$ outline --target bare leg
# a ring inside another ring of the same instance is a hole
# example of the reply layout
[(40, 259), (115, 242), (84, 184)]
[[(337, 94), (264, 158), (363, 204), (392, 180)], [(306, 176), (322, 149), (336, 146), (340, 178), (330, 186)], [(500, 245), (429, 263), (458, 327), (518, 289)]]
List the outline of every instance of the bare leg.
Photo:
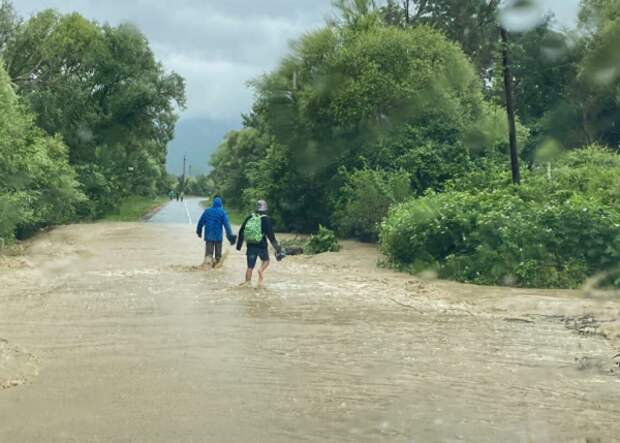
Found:
[(270, 264), (270, 261), (268, 260), (261, 263), (261, 266), (258, 272), (259, 276), (259, 286), (262, 286), (264, 282), (264, 274)]
[(246, 271), (245, 277), (245, 281), (240, 285), (244, 286), (247, 286), (252, 283), (251, 282), (252, 278), (253, 270), (252, 268), (248, 268)]

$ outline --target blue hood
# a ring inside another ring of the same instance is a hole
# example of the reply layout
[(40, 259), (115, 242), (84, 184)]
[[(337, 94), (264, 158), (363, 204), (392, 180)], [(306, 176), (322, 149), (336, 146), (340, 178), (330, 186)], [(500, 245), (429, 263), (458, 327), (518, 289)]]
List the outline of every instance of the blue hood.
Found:
[(212, 208), (205, 209), (197, 225), (196, 232), (200, 237), (204, 235), (203, 240), (219, 242), (223, 240), (223, 229), (226, 229), (226, 234), (229, 239), (233, 237), (233, 232), (229, 223), (228, 217), (223, 207), (223, 202), (221, 198), (217, 197), (213, 199)]

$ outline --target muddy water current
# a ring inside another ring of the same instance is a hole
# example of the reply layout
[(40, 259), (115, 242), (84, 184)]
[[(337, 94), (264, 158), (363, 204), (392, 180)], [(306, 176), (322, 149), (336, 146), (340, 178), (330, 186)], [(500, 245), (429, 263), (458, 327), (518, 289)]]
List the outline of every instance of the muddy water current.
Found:
[(0, 442), (279, 442), (302, 441), (351, 442), (571, 442), (620, 442), (620, 362), (618, 297), (567, 292), (474, 287), (442, 282), (427, 282), (376, 268), (377, 252), (371, 247), (348, 242), (341, 253), (307, 257), (290, 257), (268, 270), (266, 288), (240, 288), (245, 256), (229, 249), (223, 269), (207, 271), (199, 268), (203, 246), (189, 224), (100, 224), (63, 227), (36, 239), (21, 257), (7, 257), (0, 265)]

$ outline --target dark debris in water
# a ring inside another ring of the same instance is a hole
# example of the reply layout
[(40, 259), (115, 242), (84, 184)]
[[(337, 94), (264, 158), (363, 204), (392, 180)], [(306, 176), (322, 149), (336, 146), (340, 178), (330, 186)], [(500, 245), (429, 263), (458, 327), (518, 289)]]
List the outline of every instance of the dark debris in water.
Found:
[(517, 318), (507, 317), (502, 320), (509, 322), (524, 323), (532, 324), (530, 323), (536, 323), (532, 320), (521, 318)]

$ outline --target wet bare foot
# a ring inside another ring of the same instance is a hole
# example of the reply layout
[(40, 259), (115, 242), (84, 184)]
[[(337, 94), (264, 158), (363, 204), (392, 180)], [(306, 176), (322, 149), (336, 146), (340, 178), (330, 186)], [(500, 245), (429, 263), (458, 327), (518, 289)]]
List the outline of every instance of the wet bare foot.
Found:
[(261, 287), (263, 287), (264, 283), (264, 276), (263, 272), (259, 270), (258, 272), (259, 278), (258, 286)]
[(251, 283), (250, 281), (245, 281), (240, 284), (239, 283), (239, 287), (248, 287), (252, 284)]

